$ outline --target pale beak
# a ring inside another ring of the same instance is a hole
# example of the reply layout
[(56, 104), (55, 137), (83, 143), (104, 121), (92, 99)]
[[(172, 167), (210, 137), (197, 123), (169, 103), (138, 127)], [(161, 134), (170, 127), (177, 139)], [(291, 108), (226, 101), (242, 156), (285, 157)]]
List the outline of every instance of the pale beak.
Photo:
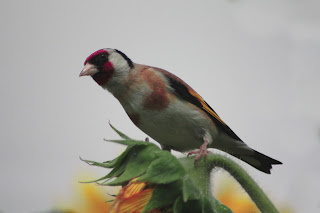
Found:
[(84, 76), (92, 76), (98, 72), (98, 70), (95, 66), (95, 65), (88, 63), (86, 63), (84, 67), (79, 76), (79, 77)]

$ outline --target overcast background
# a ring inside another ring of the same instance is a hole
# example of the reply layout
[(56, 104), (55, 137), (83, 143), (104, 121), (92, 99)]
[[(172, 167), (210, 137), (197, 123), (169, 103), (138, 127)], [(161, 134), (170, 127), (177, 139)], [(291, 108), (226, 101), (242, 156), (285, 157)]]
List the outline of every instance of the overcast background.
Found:
[(298, 212), (317, 212), (320, 208), (320, 69), (320, 1), (276, 0), (263, 1), (235, 0), (218, 0), (176, 1), (170, 0), (152, 1), (148, 0), (140, 1), (17, 1), (1, 0), (0, 5), (1, 42), (0, 115), (0, 213), (29, 213), (47, 210), (56, 205), (58, 200), (72, 191), (79, 173), (105, 174), (106, 172), (86, 166), (78, 157), (100, 161), (112, 159), (122, 151), (124, 147), (103, 142), (103, 138), (119, 138), (108, 126), (108, 121), (132, 137), (142, 140), (147, 136), (133, 125), (116, 99), (106, 91), (102, 90), (91, 78), (78, 78), (86, 57), (94, 51), (106, 47), (116, 48), (127, 54), (133, 61), (166, 69), (181, 77), (202, 95), (205, 99), (243, 140), (252, 147), (284, 163), (280, 166), (275, 166), (271, 175), (264, 174), (243, 163), (243, 165), (276, 203), (287, 203)]

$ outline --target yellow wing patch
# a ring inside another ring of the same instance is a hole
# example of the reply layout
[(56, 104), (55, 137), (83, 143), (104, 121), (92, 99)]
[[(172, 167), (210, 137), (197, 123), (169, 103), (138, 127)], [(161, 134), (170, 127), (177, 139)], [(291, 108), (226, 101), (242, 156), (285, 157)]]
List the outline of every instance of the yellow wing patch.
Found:
[(188, 89), (189, 93), (193, 96), (197, 98), (200, 102), (202, 106), (202, 108), (210, 114), (215, 118), (221, 123), (224, 125), (226, 125), (222, 119), (210, 108), (204, 100), (198, 93), (191, 89)]

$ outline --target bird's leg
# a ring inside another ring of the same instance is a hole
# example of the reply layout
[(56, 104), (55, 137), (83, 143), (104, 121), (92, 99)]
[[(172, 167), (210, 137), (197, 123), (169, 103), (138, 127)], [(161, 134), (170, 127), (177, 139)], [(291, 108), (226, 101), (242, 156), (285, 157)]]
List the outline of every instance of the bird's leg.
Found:
[(199, 150), (194, 150), (189, 152), (187, 156), (189, 157), (190, 155), (197, 154), (197, 156), (195, 158), (195, 164), (197, 164), (198, 160), (203, 156), (205, 160), (207, 155), (207, 154), (211, 152), (207, 150), (207, 146), (209, 143), (207, 138), (205, 136), (204, 138), (204, 143), (200, 146)]

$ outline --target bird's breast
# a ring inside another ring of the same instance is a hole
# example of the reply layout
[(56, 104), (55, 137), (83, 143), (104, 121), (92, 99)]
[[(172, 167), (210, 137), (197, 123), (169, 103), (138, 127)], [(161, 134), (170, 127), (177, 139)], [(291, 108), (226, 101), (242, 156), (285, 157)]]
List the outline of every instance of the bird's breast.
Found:
[(208, 119), (207, 115), (193, 105), (177, 99), (174, 99), (169, 102), (167, 107), (161, 110), (149, 109), (141, 108), (131, 109), (130, 112), (127, 112), (130, 118), (135, 125), (148, 135), (161, 144), (169, 146), (178, 151), (185, 151), (197, 148), (203, 143), (203, 138), (205, 134), (216, 134), (217, 132), (216, 128), (210, 119)]

